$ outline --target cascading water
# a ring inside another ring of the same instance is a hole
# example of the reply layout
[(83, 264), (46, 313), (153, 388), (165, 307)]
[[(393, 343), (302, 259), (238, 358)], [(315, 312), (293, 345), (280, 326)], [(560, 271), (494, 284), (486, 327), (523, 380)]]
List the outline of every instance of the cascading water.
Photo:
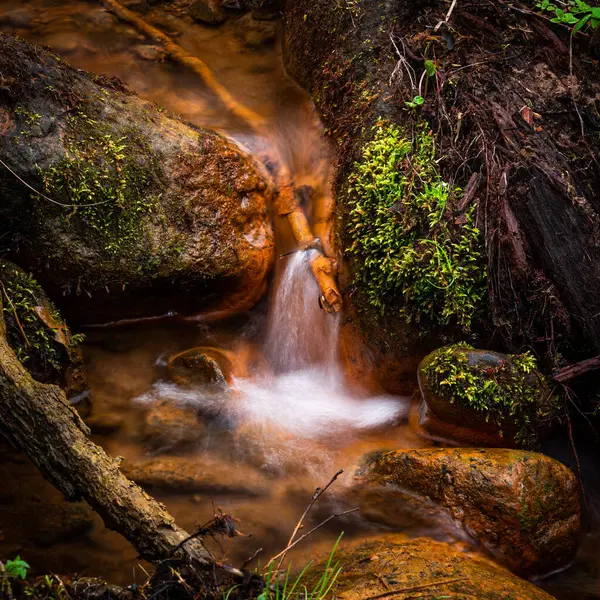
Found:
[(280, 277), (269, 317), (268, 332), (265, 344), (265, 353), (273, 370), (277, 373), (282, 373), (302, 369), (315, 364), (320, 364), (330, 371), (336, 369), (339, 317), (339, 313), (327, 314), (319, 307), (317, 299), (320, 292), (310, 268), (310, 261), (313, 250), (295, 252), (287, 258), (287, 263)]

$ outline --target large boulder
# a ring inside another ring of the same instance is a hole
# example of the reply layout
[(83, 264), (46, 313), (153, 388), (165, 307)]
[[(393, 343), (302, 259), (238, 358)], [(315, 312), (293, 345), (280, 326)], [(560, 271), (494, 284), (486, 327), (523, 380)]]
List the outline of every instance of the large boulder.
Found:
[(405, 523), (408, 511), (428, 500), (438, 506), (470, 536), (478, 541), (497, 559), (519, 574), (545, 573), (567, 565), (575, 555), (580, 522), (578, 484), (574, 474), (562, 464), (541, 454), (516, 450), (496, 449), (462, 449), (432, 449), (386, 452), (370, 456), (356, 475), (360, 490), (360, 511), (368, 517), (374, 517), (391, 525)]
[(51, 53), (5, 34), (0, 35), (0, 69), (7, 84), (0, 88), (0, 127), (4, 141), (0, 150), (0, 159), (9, 167), (0, 169), (0, 192), (2, 215), (0, 234), (21, 266), (32, 271), (68, 317), (81, 321), (92, 322), (165, 314), (169, 312), (234, 311), (251, 307), (266, 289), (268, 274), (274, 258), (273, 232), (265, 209), (269, 190), (268, 177), (246, 152), (221, 135), (191, 126), (131, 93), (119, 82), (73, 69)]
[(71, 399), (77, 400), (88, 394), (88, 389), (80, 346), (81, 336), (72, 333), (54, 305), (31, 274), (24, 271), (12, 263), (3, 259), (0, 263), (0, 289), (7, 340), (18, 358), (37, 381), (60, 385)]
[[(449, 598), (459, 600), (552, 600), (553, 597), (534, 585), (517, 577), (504, 569), (476, 555), (468, 555), (451, 545), (422, 538), (407, 541), (400, 536), (392, 535), (356, 544), (348, 549), (343, 549), (336, 554), (334, 562), (339, 561), (342, 570), (332, 590), (338, 600), (363, 600), (367, 598), (424, 598), (430, 600)], [(320, 575), (325, 567), (324, 563), (313, 566), (306, 580), (308, 589), (312, 590), (316, 582), (311, 572)]]
[(476, 350), (465, 343), (436, 349), (419, 364), (418, 379), (423, 402), (422, 411), (422, 426), (431, 433), (456, 439), (461, 442), (480, 445), (535, 447), (543, 434), (548, 432), (552, 424), (562, 412), (562, 405), (543, 375), (537, 370), (535, 359), (529, 354), (509, 355), (483, 350)]

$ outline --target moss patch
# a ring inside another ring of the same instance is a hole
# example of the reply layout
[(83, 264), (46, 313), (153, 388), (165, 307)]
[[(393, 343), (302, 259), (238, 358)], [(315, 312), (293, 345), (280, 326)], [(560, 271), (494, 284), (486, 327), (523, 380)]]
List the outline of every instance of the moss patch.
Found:
[(7, 339), (20, 361), (38, 380), (45, 381), (58, 379), (64, 369), (67, 354), (66, 346), (75, 346), (82, 340), (80, 335), (70, 335), (58, 311), (45, 295), (44, 291), (30, 274), (26, 273), (11, 263), (3, 261), (0, 264), (0, 289), (2, 296), (3, 314), (7, 329)]
[(99, 237), (106, 253), (112, 255), (119, 253), (125, 246), (138, 241), (143, 234), (142, 217), (153, 209), (157, 198), (150, 193), (149, 186), (151, 178), (148, 169), (153, 165), (140, 165), (136, 159), (140, 148), (147, 150), (144, 138), (133, 129), (117, 138), (107, 126), (79, 111), (68, 119), (64, 142), (67, 155), (56, 165), (46, 169), (40, 169), (44, 190), (51, 198), (69, 206), (62, 207), (65, 218), (79, 223), (86, 232), (92, 231)]
[(535, 447), (538, 442), (537, 428), (541, 422), (549, 421), (558, 416), (560, 408), (559, 398), (553, 394), (544, 377), (538, 372), (535, 358), (529, 353), (511, 356), (495, 365), (488, 363), (472, 363), (467, 352), (474, 349), (469, 345), (462, 343), (438, 350), (425, 366), (424, 371), (433, 392), (453, 403), (485, 413), (486, 419), (496, 424), (501, 431), (509, 422), (517, 427), (515, 441), (520, 445), (527, 447)]
[(465, 329), (469, 328), (473, 317), (486, 293), (485, 272), (482, 262), (482, 236), (475, 224), (474, 205), (461, 214), (456, 208), (462, 190), (445, 182), (437, 172), (434, 137), (424, 124), (417, 125), (412, 137), (395, 125), (379, 122), (374, 131), (374, 137), (364, 148), (361, 161), (356, 163), (349, 179), (349, 202), (350, 210), (348, 227), (351, 243), (349, 250), (357, 259), (356, 280), (371, 306), (383, 314), (394, 312), (412, 322), (457, 323)]

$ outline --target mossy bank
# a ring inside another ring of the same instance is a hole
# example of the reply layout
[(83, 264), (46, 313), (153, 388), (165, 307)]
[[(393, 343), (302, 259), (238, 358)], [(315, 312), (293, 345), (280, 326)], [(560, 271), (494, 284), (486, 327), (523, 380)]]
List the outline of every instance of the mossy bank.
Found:
[[(340, 273), (347, 316), (342, 332), (349, 361), (361, 380), (377, 365), (380, 382), (390, 389), (408, 391), (407, 382), (416, 365), (411, 357), (460, 339), (518, 354), (531, 347), (547, 369), (568, 360), (592, 356), (600, 352), (600, 214), (595, 191), (600, 184), (600, 170), (592, 155), (598, 154), (597, 121), (584, 119), (589, 135), (582, 138), (580, 118), (573, 105), (572, 82), (577, 81), (578, 104), (593, 106), (598, 90), (587, 48), (579, 46), (570, 64), (568, 33), (504, 6), (483, 4), (454, 7), (449, 26), (443, 24), (448, 6), (418, 2), (291, 0), (284, 2), (284, 55), (289, 72), (312, 94), (337, 157), (334, 181), (340, 246), (346, 259)], [(366, 347), (352, 352), (361, 337)], [(361, 364), (370, 353), (370, 365)]]

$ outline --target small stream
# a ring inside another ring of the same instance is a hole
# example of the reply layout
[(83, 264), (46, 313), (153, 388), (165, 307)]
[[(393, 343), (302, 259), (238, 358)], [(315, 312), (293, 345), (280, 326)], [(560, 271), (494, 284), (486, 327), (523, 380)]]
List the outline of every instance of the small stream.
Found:
[[(212, 484), (187, 492), (176, 488), (151, 490), (167, 507), (179, 525), (190, 531), (211, 518), (215, 506), (239, 519), (238, 529), (246, 535), (235, 539), (229, 548), (211, 547), (216, 556), (238, 566), (262, 547), (262, 564), (282, 549), (316, 486), (323, 486), (339, 468), (347, 470), (310, 517), (307, 529), (334, 512), (354, 507), (350, 492), (353, 468), (365, 453), (379, 449), (419, 448), (434, 445), (409, 427), (410, 400), (347, 385), (338, 353), (339, 316), (328, 315), (317, 306), (319, 292), (309, 267), (309, 251), (297, 252), (287, 223), (275, 217), (277, 252), (285, 257), (278, 259), (269, 295), (252, 311), (219, 323), (177, 322), (138, 323), (112, 329), (89, 329), (84, 350), (94, 413), (105, 420), (94, 439), (113, 455), (124, 457), (124, 466), (150, 460), (175, 459)], [(128, 25), (117, 21), (96, 2), (47, 0), (1, 0), (0, 11), (1, 28), (51, 48), (75, 67), (120, 78), (140, 95), (200, 126), (220, 130), (260, 155), (267, 142), (234, 118), (195, 75), (165, 59), (161, 50)], [(315, 190), (306, 212), (312, 220), (322, 214), (329, 196), (330, 159), (320, 123), (309, 97), (285, 75), (277, 42), (249, 46), (239, 21), (233, 18), (217, 28), (201, 26), (185, 16), (185, 0), (150, 9), (145, 18), (173, 36), (182, 47), (206, 61), (219, 80), (241, 102), (268, 120), (270, 136), (292, 171), (298, 186), (309, 185)], [(145, 580), (133, 548), (97, 520), (85, 537), (58, 543), (37, 553), (7, 536), (0, 540), (0, 555), (18, 548), (38, 572), (75, 572), (106, 577), (110, 582), (126, 584)], [(219, 348), (233, 364), (229, 391), (210, 395), (201, 389), (176, 384), (168, 377), (168, 357), (194, 347)], [(353, 513), (331, 522), (289, 555), (297, 565), (318, 552), (329, 550), (342, 530), (348, 538), (371, 535), (385, 529)], [(594, 538), (585, 541), (580, 566), (547, 582), (549, 591), (561, 598), (596, 598)], [(147, 415), (164, 404), (198, 416), (198, 436), (153, 437)], [(441, 540), (466, 539), (457, 533), (438, 529), (434, 523), (408, 525), (404, 532), (410, 536), (425, 535)], [(22, 464), (21, 468), (31, 480), (26, 489), (43, 499), (54, 493)], [(562, 459), (568, 451), (559, 442), (552, 453)]]

